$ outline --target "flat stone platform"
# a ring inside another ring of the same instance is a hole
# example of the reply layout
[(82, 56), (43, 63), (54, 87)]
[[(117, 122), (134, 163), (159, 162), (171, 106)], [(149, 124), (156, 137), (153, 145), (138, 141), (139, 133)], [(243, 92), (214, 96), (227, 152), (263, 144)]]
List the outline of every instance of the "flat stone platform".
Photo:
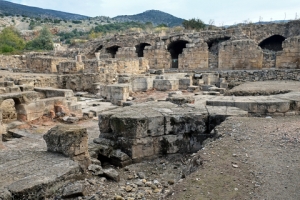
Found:
[(288, 92), (290, 93), (276, 95), (264, 96), (221, 96), (211, 97), (206, 100), (206, 105), (213, 106), (217, 106), (236, 107), (253, 114), (279, 115), (294, 115), (300, 113), (300, 92)]
[[(44, 151), (32, 151), (24, 150), (20, 151), (16, 150), (14, 151), (10, 150), (8, 151), (3, 149), (0, 153), (0, 190), (7, 189), (14, 197), (18, 199), (23, 195), (27, 195), (33, 190), (37, 191), (37, 187), (39, 187), (38, 191), (39, 190), (45, 192), (51, 188), (52, 184), (57, 183), (64, 180), (69, 178), (75, 174), (80, 174), (80, 169), (78, 164), (70, 159), (62, 155), (58, 154), (51, 153)], [(1, 191), (0, 193), (0, 200), (1, 198)]]

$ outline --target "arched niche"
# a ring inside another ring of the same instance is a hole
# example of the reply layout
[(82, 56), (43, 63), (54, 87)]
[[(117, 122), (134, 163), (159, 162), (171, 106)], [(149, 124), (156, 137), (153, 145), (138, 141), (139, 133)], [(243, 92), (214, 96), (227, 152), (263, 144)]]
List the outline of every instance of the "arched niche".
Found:
[(260, 43), (259, 44), (260, 47), (265, 50), (276, 51), (274, 52), (281, 51), (283, 50), (282, 44), (283, 42), (286, 38), (280, 35), (274, 35), (272, 36), (267, 38)]

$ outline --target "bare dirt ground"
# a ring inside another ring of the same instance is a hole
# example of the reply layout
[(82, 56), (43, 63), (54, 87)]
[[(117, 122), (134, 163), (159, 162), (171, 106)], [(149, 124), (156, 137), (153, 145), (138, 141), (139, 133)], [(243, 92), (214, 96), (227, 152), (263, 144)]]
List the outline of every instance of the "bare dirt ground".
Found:
[(277, 118), (229, 118), (218, 127), (218, 132), (224, 135), (222, 138), (208, 144), (204, 149), (199, 152), (203, 162), (202, 167), (174, 187), (173, 194), (166, 199), (253, 199), (266, 199), (291, 200), (300, 199), (300, 143), (300, 116)]

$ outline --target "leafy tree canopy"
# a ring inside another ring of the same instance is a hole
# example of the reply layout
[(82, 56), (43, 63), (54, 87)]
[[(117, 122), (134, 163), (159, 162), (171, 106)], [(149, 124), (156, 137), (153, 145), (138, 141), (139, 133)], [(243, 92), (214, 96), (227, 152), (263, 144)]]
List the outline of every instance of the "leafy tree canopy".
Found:
[(183, 25), (185, 29), (190, 30), (199, 30), (204, 29), (206, 25), (204, 23), (202, 20), (193, 18), (193, 19), (188, 20), (184, 20), (182, 24)]
[(12, 27), (6, 27), (8, 28), (4, 28), (0, 34), (0, 53), (10, 53), (18, 51), (23, 50), (25, 46), (25, 42), (24, 41), (21, 37), (18, 31)]
[(52, 35), (48, 28), (44, 26), (40, 33), (38, 37), (31, 41), (26, 44), (26, 49), (29, 50), (53, 50), (53, 46)]

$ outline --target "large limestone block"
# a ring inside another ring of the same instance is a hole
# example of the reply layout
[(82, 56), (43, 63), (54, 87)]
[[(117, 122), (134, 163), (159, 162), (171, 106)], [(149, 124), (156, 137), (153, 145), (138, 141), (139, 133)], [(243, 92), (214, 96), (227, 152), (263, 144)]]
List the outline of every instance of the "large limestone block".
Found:
[(134, 77), (132, 81), (132, 91), (134, 92), (141, 91), (145, 91), (149, 90), (153, 88), (153, 77)]
[(117, 108), (119, 109), (108, 110), (110, 111), (101, 112), (98, 117), (99, 124), (98, 122), (100, 133), (111, 133), (112, 131), (111, 125), (110, 123), (110, 119), (112, 115), (113, 115), (122, 109), (123, 108)]
[(110, 93), (111, 101), (113, 104), (117, 104), (119, 100), (120, 101), (126, 101), (127, 98), (129, 98), (129, 85), (125, 84), (117, 84), (113, 85), (110, 85), (106, 87), (110, 88)]
[(182, 90), (187, 90), (190, 85), (191, 87), (192, 83), (192, 79), (190, 78), (186, 78), (182, 79), (179, 79), (179, 89)]
[(50, 87), (48, 88), (44, 88), (36, 87), (33, 89), (38, 92), (44, 93), (47, 98), (56, 97), (73, 97), (74, 95), (72, 90), (66, 89), (65, 89), (50, 88)]
[(43, 116), (45, 107), (45, 102), (41, 101), (38, 101), (27, 104), (17, 104), (16, 107), (17, 115), (17, 119), (21, 121), (31, 121), (39, 118)]
[(87, 129), (76, 126), (64, 125), (59, 125), (49, 130), (43, 137), (45, 139), (47, 146), (47, 150), (51, 152), (58, 152), (63, 154), (71, 158), (75, 161), (78, 161), (81, 166), (86, 169), (91, 163), (90, 158), (90, 156), (88, 150), (88, 138)]
[(115, 114), (110, 118), (110, 122), (111, 128), (116, 137), (124, 137), (132, 139), (139, 138), (141, 138), (147, 136), (147, 117), (141, 113), (137, 113), (136, 111), (132, 110), (124, 110), (123, 112)]
[(176, 81), (175, 79), (173, 80), (157, 79), (156, 78), (153, 82), (154, 85), (153, 86), (156, 90), (160, 91), (177, 90), (179, 89), (179, 82), (178, 78)]

